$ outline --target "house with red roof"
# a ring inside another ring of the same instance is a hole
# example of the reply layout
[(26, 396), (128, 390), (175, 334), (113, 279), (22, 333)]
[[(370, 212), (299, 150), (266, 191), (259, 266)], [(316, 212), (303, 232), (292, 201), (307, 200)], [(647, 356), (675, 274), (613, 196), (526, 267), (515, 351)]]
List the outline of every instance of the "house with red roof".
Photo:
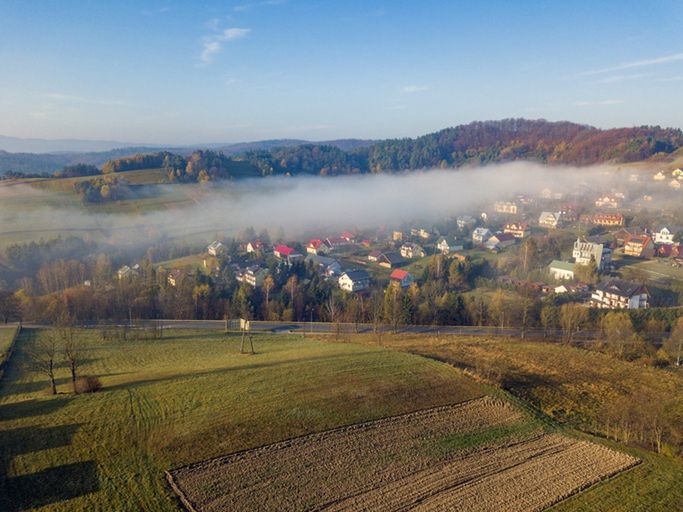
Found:
[(409, 287), (414, 281), (414, 279), (411, 273), (407, 271), (400, 269), (396, 269), (391, 272), (390, 277), (392, 283), (397, 283), (403, 288)]
[(318, 239), (314, 239), (309, 241), (306, 247), (307, 253), (317, 255), (324, 255), (330, 253), (330, 247), (325, 241)]
[(625, 242), (624, 249), (624, 255), (642, 258), (653, 258), (655, 251), (654, 241), (647, 235), (642, 235), (640, 236), (635, 236), (631, 237)]

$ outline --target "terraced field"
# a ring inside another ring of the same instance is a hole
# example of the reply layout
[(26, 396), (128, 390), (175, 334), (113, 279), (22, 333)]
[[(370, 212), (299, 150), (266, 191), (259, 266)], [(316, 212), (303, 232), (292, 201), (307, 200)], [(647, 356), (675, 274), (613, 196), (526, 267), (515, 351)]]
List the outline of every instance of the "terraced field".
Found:
[[(408, 510), (529, 511), (542, 510), (601, 480), (638, 464), (638, 459), (595, 444), (555, 434), (544, 433), (540, 428), (513, 428), (523, 423), (523, 415), (504, 401), (484, 397), (460, 405), (441, 407), (310, 435), (176, 469), (167, 474), (170, 483), (188, 509), (204, 512), (227, 510), (268, 510), (385, 511)], [(480, 433), (496, 431), (501, 435), (487, 436)]]

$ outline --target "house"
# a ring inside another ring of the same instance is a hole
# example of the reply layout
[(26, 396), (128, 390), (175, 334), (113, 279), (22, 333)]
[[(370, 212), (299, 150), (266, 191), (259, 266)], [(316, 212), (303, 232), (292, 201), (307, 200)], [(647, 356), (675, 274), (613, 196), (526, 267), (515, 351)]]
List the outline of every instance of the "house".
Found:
[(503, 232), (511, 235), (516, 238), (524, 238), (530, 235), (530, 228), (528, 223), (522, 222), (513, 222), (505, 224)]
[(664, 172), (662, 171), (658, 171), (653, 177), (654, 180), (657, 181), (664, 181), (666, 178), (666, 176)]
[(411, 231), (411, 236), (420, 238), (420, 239), (424, 240), (428, 240), (434, 235), (431, 231), (424, 228), (412, 228)]
[(599, 208), (608, 207), (606, 208), (611, 208), (615, 209), (619, 207), (619, 203), (616, 197), (608, 195), (606, 195), (598, 198), (595, 202), (595, 206)]
[(646, 287), (642, 285), (619, 279), (613, 279), (598, 284), (591, 296), (590, 306), (605, 309), (633, 309), (648, 308), (649, 293)]
[(273, 251), (274, 256), (279, 259), (286, 259), (291, 255), (296, 253), (295, 249), (283, 244), (278, 244), (274, 246)]
[(624, 214), (616, 213), (607, 213), (601, 212), (593, 215), (592, 219), (592, 223), (597, 225), (606, 226), (623, 226), (625, 222)]
[(378, 260), (378, 264), (383, 267), (388, 268), (394, 268), (402, 265), (406, 263), (405, 259), (397, 252), (384, 252), (379, 256)]
[(574, 279), (575, 276), (574, 271), (574, 263), (556, 260), (553, 260), (549, 266), (549, 272), (553, 278), (561, 280)]
[(488, 249), (496, 249), (494, 248), (502, 249), (511, 245), (515, 245), (516, 239), (512, 234), (502, 233), (496, 233), (487, 240), (485, 244)]
[(344, 231), (339, 237), (347, 241), (347, 243), (351, 244), (355, 243), (356, 237), (355, 239), (355, 235), (352, 232), (348, 231)]
[(602, 243), (596, 243), (584, 239), (578, 238), (574, 243), (572, 255), (576, 264), (582, 265), (586, 265), (593, 259), (596, 263), (598, 270), (604, 270), (611, 263), (612, 257), (612, 249)]
[(463, 249), (463, 244), (457, 241), (457, 237), (453, 237), (453, 241), (449, 243), (446, 237), (441, 237), (436, 244), (436, 248), (441, 254), (446, 255), (453, 251), (459, 251)]
[(336, 250), (341, 249), (350, 245), (350, 242), (346, 238), (338, 237), (331, 237), (324, 240), (331, 250)]
[(117, 272), (117, 276), (119, 280), (127, 279), (132, 278), (137, 276), (137, 274), (132, 268), (127, 265), (123, 265)]
[(569, 203), (561, 206), (559, 211), (560, 215), (560, 221), (564, 223), (571, 223), (577, 221), (578, 217), (579, 206), (573, 203)]
[(264, 249), (265, 245), (262, 241), (258, 240), (254, 241), (252, 241), (246, 244), (246, 251), (247, 253), (251, 253), (262, 252)]
[(408, 242), (403, 244), (400, 249), (400, 253), (402, 257), (409, 259), (417, 258), (421, 258), (425, 256), (425, 252), (423, 248), (416, 244)]
[(494, 211), (498, 213), (514, 214), (518, 214), (518, 206), (515, 202), (505, 201), (498, 201), (494, 203)]
[(679, 168), (678, 168), (673, 171), (672, 172), (672, 176), (675, 178), (679, 179), (683, 179), (683, 169)]
[(370, 279), (369, 274), (364, 270), (350, 270), (343, 273), (339, 278), (338, 282), (340, 289), (349, 292), (355, 292), (364, 290), (369, 287)]
[(322, 240), (318, 239), (314, 239), (310, 240), (306, 246), (307, 253), (315, 255), (322, 255), (330, 253), (330, 247)]
[(216, 257), (225, 253), (227, 249), (220, 241), (214, 241), (207, 247), (207, 251), (209, 255)]
[(391, 281), (399, 284), (402, 288), (406, 288), (410, 286), (414, 281), (413, 275), (404, 270), (400, 269), (394, 269), (390, 275)]
[(456, 222), (458, 229), (462, 230), (473, 227), (476, 223), (476, 220), (472, 217), (468, 215), (463, 215), (465, 216), (461, 216), (457, 217)]
[(640, 181), (640, 175), (638, 174), (630, 174), (628, 180), (628, 181), (632, 183), (636, 183)]
[(299, 260), (303, 259), (303, 255), (295, 251), (295, 249), (285, 245), (279, 244), (274, 246), (273, 251), (276, 258), (286, 261), (290, 265)]
[(395, 241), (402, 241), (403, 239), (403, 232), (401, 231), (393, 231), (392, 234), (392, 240)]
[(372, 250), (368, 255), (368, 261), (373, 262), (378, 262), (382, 255), (383, 254), (381, 250)]
[(175, 287), (180, 283), (183, 277), (183, 273), (182, 270), (178, 269), (174, 269), (169, 272), (167, 277), (167, 281), (170, 286)]
[(675, 179), (674, 179), (669, 182), (669, 187), (675, 190), (677, 190), (681, 189), (681, 182)]
[(670, 228), (665, 226), (665, 227), (660, 228), (660, 230), (654, 233), (654, 242), (659, 245), (674, 245), (674, 237), (677, 232), (683, 232), (683, 228)]
[(633, 236), (626, 241), (624, 247), (624, 255), (642, 258), (650, 258), (654, 256), (655, 249), (653, 240), (647, 235), (642, 235), (638, 236)]
[(261, 287), (265, 278), (269, 273), (269, 270), (258, 265), (253, 265), (246, 268), (243, 274), (243, 282), (253, 287)]
[(482, 244), (486, 242), (492, 235), (491, 231), (487, 228), (481, 227), (477, 227), (472, 233), (472, 239), (473, 243), (478, 244)]
[(558, 212), (549, 212), (545, 211), (540, 214), (539, 220), (539, 226), (544, 227), (550, 229), (555, 229), (559, 226), (561, 214)]
[(338, 261), (333, 258), (322, 256), (310, 254), (305, 257), (305, 262), (311, 264), (326, 276), (335, 276), (341, 274), (341, 266)]

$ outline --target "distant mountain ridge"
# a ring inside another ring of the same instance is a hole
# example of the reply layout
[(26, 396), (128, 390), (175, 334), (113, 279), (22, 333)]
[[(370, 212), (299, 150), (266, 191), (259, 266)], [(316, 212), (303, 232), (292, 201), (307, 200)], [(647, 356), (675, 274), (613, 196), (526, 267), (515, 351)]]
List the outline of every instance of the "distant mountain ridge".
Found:
[(218, 144), (189, 147), (150, 148), (146, 147), (124, 148), (103, 152), (35, 155), (0, 152), (0, 173), (11, 170), (22, 172), (51, 172), (65, 165), (82, 163), (100, 166), (107, 161), (140, 153), (168, 151), (184, 157), (199, 149), (210, 149), (250, 165), (254, 175), (301, 174), (330, 175), (372, 172), (392, 172), (439, 167), (443, 168), (517, 160), (528, 160), (551, 164), (586, 165), (608, 162), (624, 162), (644, 160), (658, 154), (669, 154), (683, 147), (683, 132), (679, 129), (646, 126), (626, 128), (604, 129), (565, 121), (551, 122), (544, 120), (507, 119), (498, 121), (481, 121), (445, 129), (415, 138), (393, 139), (378, 141), (347, 139), (315, 143), (294, 139), (281, 139), (224, 145)]

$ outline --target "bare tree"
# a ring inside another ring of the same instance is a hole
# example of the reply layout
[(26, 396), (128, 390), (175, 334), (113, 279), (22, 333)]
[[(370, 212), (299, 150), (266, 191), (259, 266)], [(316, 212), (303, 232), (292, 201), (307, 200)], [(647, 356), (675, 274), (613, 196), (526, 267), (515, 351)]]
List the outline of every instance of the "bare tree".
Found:
[(588, 310), (584, 307), (578, 304), (569, 303), (562, 305), (560, 312), (560, 322), (564, 335), (564, 341), (569, 344), (573, 341), (574, 337), (581, 329), (588, 319)]
[(55, 368), (58, 351), (58, 342), (56, 336), (51, 334), (40, 338), (31, 348), (28, 352), (29, 362), (29, 368), (34, 371), (41, 373), (49, 379), (52, 395), (57, 395), (57, 390), (55, 376)]
[(669, 338), (664, 343), (664, 348), (669, 355), (670, 356), (675, 359), (675, 364), (678, 368), (681, 364), (681, 360), (683, 355), (683, 317), (677, 318), (677, 320), (672, 330)]

